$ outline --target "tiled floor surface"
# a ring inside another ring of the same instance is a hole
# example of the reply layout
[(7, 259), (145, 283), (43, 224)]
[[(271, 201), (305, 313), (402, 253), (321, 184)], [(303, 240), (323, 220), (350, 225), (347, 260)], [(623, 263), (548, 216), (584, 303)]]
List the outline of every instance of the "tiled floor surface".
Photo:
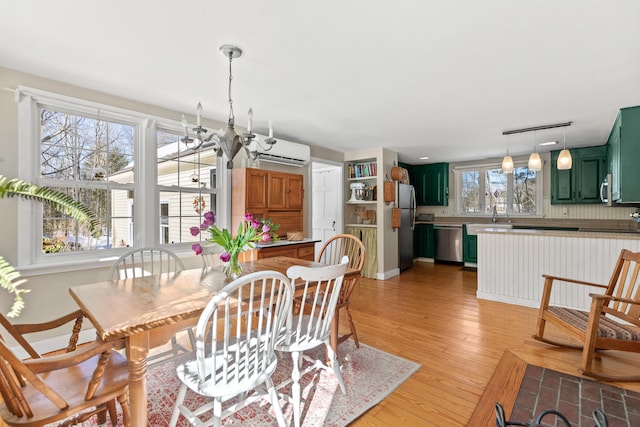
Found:
[[(528, 365), (512, 414), (509, 420), (513, 422), (531, 423), (544, 411), (550, 409), (560, 412), (568, 419), (572, 426), (592, 427), (597, 425), (592, 415), (595, 408), (600, 408), (606, 415), (609, 427), (621, 427), (640, 426), (640, 393), (630, 391), (605, 384), (561, 373), (532, 365)], [(554, 415), (549, 414), (543, 417), (541, 425), (556, 426), (566, 426), (564, 422)]]

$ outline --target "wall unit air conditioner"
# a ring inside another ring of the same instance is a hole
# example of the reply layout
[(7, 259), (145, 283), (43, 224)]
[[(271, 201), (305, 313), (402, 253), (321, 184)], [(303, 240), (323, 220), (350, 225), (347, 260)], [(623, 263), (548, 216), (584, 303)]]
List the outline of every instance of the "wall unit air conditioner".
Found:
[(259, 142), (259, 146), (254, 140), (249, 147), (249, 150), (254, 157), (262, 161), (284, 164), (294, 166), (301, 167), (309, 163), (310, 159), (310, 147), (306, 145), (278, 139), (276, 144), (274, 144), (270, 150), (264, 150), (270, 146), (263, 141), (267, 138), (261, 135), (256, 135)]

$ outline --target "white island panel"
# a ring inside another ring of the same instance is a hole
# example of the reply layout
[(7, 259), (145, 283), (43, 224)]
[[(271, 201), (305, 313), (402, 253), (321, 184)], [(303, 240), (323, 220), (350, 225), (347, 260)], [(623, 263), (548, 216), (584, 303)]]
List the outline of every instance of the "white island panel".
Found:
[[(532, 230), (500, 231), (478, 232), (478, 259), (477, 263), (478, 281), (477, 298), (538, 308), (544, 282), (543, 274), (582, 280), (606, 285), (621, 249), (640, 251), (640, 235), (635, 234)], [(589, 292), (602, 292), (597, 288), (589, 288), (568, 284), (555, 285), (551, 300), (552, 304), (588, 310), (590, 304)]]

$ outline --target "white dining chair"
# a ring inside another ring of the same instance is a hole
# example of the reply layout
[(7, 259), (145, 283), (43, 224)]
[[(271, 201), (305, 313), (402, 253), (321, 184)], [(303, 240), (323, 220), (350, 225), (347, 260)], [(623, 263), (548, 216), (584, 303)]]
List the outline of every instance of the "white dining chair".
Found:
[[(324, 344), (326, 348), (330, 362), (343, 394), (347, 393), (335, 352), (330, 343), (331, 325), (337, 302), (339, 298), (344, 276), (347, 270), (349, 259), (344, 255), (340, 264), (323, 267), (314, 267), (294, 266), (287, 269), (287, 275), (292, 281), (297, 290), (295, 295), (301, 295), (295, 299), (300, 303), (288, 319), (286, 329), (280, 338), (276, 347), (276, 351), (292, 353), (292, 371), (291, 378), (277, 386), (278, 390), (286, 385), (292, 383), (291, 396), (283, 396), (287, 400), (292, 402), (294, 411), (294, 427), (299, 427), (301, 422), (301, 396), (300, 377), (318, 368), (331, 369), (325, 362), (325, 352), (317, 360), (303, 353)], [(310, 366), (301, 372), (304, 359), (311, 362)]]
[[(195, 358), (178, 366), (177, 373), (182, 382), (169, 425), (175, 426), (181, 414), (193, 425), (201, 426), (210, 425), (219, 426), (222, 419), (266, 396), (272, 405), (279, 425), (286, 426), (276, 389), (271, 378), (277, 364), (275, 346), (291, 310), (293, 287), (290, 281), (283, 274), (273, 271), (263, 271), (242, 276), (225, 286), (208, 304), (203, 311), (196, 327), (196, 345)], [(195, 409), (184, 406), (185, 395), (189, 389), (198, 394), (214, 399)], [(199, 417), (211, 412), (213, 408), (212, 419), (203, 422)], [(223, 403), (239, 395), (237, 401), (222, 409)]]
[[(153, 248), (149, 247), (130, 250), (120, 256), (114, 263), (110, 270), (108, 280), (110, 281), (154, 275), (167, 274), (174, 274), (183, 271), (185, 267), (181, 259), (170, 250), (163, 248)], [(195, 337), (191, 328), (185, 328), (191, 347), (189, 348), (179, 342), (175, 334), (172, 336), (170, 342), (170, 348), (165, 351), (155, 353), (147, 358), (148, 366), (152, 366), (161, 363), (172, 361), (178, 362), (183, 360), (191, 354), (195, 345)]]
[(183, 262), (174, 253), (167, 249), (163, 248), (149, 248), (143, 248), (133, 249), (121, 255), (114, 263), (108, 275), (108, 280), (112, 281), (114, 280), (123, 279), (168, 273), (176, 273), (185, 270)]

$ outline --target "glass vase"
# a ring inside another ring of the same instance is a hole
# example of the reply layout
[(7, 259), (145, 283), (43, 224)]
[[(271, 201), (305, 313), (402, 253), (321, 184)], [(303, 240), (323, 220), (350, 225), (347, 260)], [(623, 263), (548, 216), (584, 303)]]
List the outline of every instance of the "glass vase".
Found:
[(237, 279), (241, 275), (242, 271), (242, 267), (238, 260), (239, 252), (234, 254), (230, 254), (230, 258), (228, 262), (225, 263), (223, 267), (223, 271), (227, 277), (233, 279)]

